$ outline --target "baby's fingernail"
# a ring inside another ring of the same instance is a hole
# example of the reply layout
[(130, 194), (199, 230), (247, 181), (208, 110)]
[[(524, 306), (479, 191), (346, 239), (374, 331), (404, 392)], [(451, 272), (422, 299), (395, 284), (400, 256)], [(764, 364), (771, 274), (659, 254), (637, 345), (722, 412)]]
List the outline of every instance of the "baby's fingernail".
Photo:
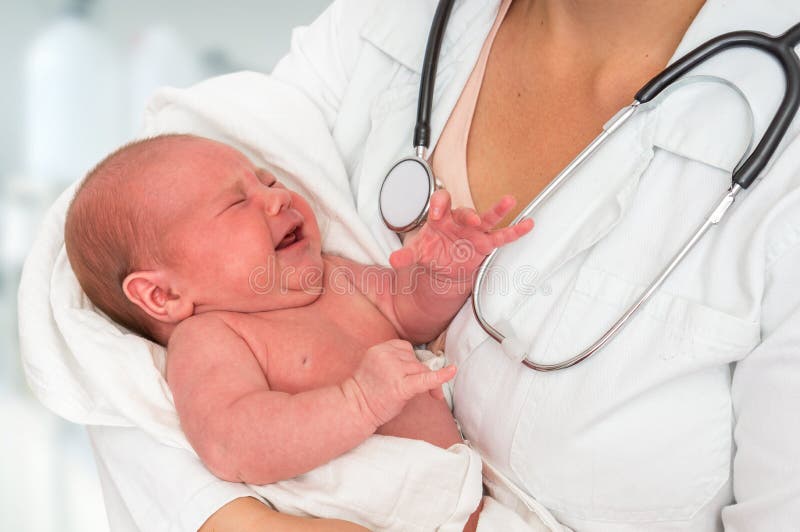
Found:
[(433, 207), (435, 208), (432, 208), (432, 215), (434, 218), (438, 218), (440, 216), (441, 210), (441, 209), (437, 207)]

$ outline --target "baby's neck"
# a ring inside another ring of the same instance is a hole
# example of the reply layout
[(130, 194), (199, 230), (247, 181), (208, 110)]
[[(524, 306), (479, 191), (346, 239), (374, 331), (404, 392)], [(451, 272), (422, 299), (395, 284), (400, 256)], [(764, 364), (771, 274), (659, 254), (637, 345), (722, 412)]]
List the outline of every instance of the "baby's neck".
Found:
[[(259, 311), (257, 312), (275, 312), (317, 304), (324, 298), (331, 295), (331, 278), (334, 277), (333, 282), (341, 284), (345, 278), (345, 274), (348, 274), (347, 269), (347, 265), (351, 263), (349, 260), (334, 255), (324, 254), (321, 255), (323, 266), (322, 277), (320, 283), (318, 295), (304, 304), (271, 310)], [(172, 324), (154, 321), (152, 328), (154, 339), (159, 345), (166, 347), (173, 332), (180, 323)], [(227, 309), (226, 312), (235, 312), (248, 313), (250, 312), (234, 309)]]
[(171, 324), (155, 321), (151, 329), (155, 342), (163, 347), (167, 347), (170, 337), (178, 324)]

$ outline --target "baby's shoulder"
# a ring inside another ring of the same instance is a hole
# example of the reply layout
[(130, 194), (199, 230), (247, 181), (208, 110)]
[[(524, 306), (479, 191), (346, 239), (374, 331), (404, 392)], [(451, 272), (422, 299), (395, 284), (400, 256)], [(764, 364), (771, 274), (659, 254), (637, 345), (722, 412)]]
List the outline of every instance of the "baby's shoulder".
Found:
[(252, 339), (243, 334), (232, 313), (215, 311), (192, 316), (178, 324), (170, 337), (167, 347), (166, 377), (171, 388), (184, 386), (190, 382), (195, 382), (200, 378), (214, 378), (219, 375), (228, 376), (243, 368), (264, 368), (264, 349), (254, 349)]
[(172, 350), (185, 345), (194, 345), (198, 342), (212, 342), (217, 345), (221, 343), (231, 343), (242, 336), (239, 325), (233, 313), (213, 311), (191, 316), (178, 324), (173, 331), (168, 342), (168, 350)]
[(266, 357), (267, 343), (276, 348), (286, 342), (286, 338), (291, 336), (290, 331), (286, 326), (285, 319), (281, 320), (267, 312), (247, 313), (224, 311), (212, 311), (192, 316), (181, 322), (172, 333), (167, 348), (169, 353), (178, 350), (191, 352), (193, 357), (208, 350), (248, 353), (260, 358)]

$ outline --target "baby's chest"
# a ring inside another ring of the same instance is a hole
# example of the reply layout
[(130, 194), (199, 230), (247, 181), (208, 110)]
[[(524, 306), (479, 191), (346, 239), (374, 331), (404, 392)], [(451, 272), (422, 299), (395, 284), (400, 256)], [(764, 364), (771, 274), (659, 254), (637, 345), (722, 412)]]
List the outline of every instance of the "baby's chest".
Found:
[(278, 321), (270, 320), (269, 326), (257, 331), (255, 341), (263, 347), (265, 372), (271, 389), (291, 393), (295, 393), (341, 382), (353, 374), (367, 349), (376, 344), (398, 336), (386, 318), (372, 306), (362, 306), (357, 299), (337, 306), (335, 313), (321, 312), (312, 312), (310, 308), (287, 313)]

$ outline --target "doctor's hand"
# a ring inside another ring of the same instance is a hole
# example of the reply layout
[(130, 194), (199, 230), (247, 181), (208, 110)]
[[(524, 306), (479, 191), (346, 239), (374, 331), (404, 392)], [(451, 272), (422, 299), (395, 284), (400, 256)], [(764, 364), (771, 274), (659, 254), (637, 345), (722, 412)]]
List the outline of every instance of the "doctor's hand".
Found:
[(530, 231), (533, 226), (533, 220), (528, 218), (515, 225), (495, 230), (496, 225), (511, 211), (516, 202), (513, 196), (507, 195), (501, 198), (494, 206), (480, 216), (474, 209), (466, 208), (451, 209), (450, 195), (445, 190), (439, 190), (432, 194), (428, 219), (418, 233), (408, 238), (402, 248), (391, 255), (389, 259), (393, 268), (397, 270), (419, 264), (438, 277), (461, 280), (471, 283), (473, 274), (486, 256), (494, 249), (515, 241)]
[(434, 398), (443, 399), (442, 384), (452, 379), (456, 372), (455, 366), (447, 366), (438, 370), (432, 370), (417, 360), (412, 346), (407, 340), (393, 339), (375, 345), (367, 350), (353, 376), (342, 384), (342, 389), (346, 396), (353, 401), (362, 419), (376, 429), (390, 421), (400, 413), (410, 399), (421, 393), (430, 393)]

